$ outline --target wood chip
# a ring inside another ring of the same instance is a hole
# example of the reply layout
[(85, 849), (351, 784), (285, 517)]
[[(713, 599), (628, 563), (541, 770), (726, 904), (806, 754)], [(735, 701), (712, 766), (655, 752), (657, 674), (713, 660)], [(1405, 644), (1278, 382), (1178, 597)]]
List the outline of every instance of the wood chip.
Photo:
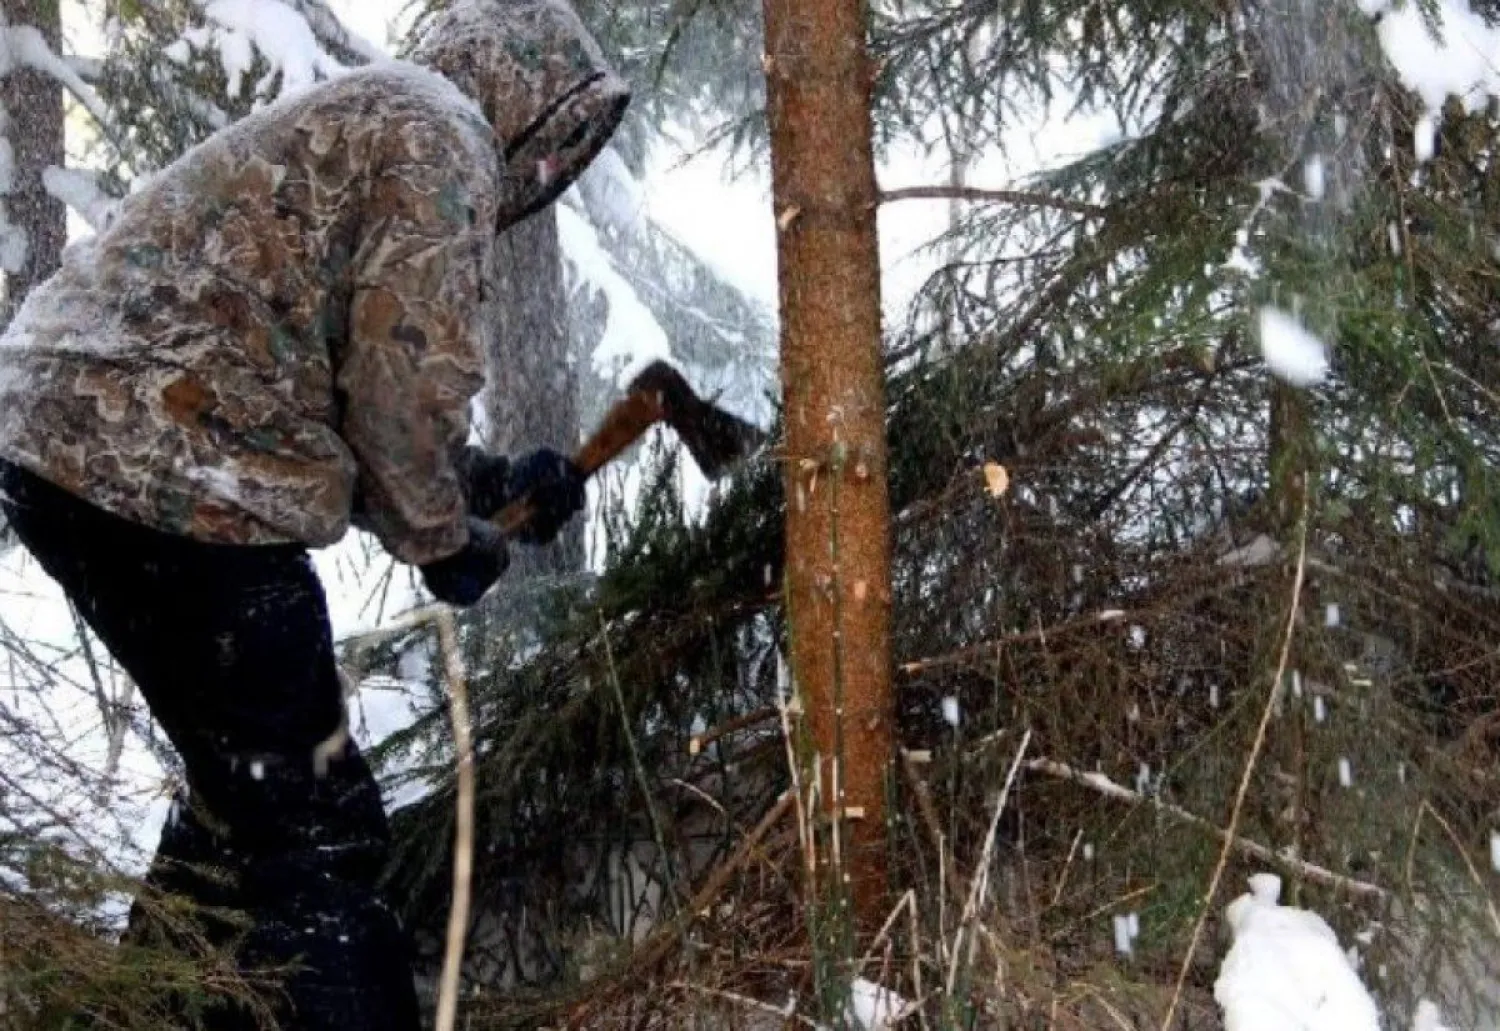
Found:
[(987, 489), (992, 497), (999, 498), (1007, 491), (1009, 484), (1009, 475), (1005, 467), (997, 463), (989, 462), (982, 467)]

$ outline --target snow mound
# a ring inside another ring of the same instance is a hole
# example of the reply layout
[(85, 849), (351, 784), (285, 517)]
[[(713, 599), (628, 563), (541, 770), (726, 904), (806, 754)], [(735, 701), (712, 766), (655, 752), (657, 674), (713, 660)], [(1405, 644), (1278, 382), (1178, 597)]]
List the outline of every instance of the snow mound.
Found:
[(1223, 961), (1213, 994), (1224, 1012), (1225, 1031), (1380, 1031), (1379, 1011), (1329, 925), (1316, 913), (1278, 904), (1281, 880), (1273, 874), (1256, 874), (1249, 879), (1251, 890), (1225, 907), (1235, 942)]
[(1274, 307), (1266, 307), (1261, 310), (1259, 323), (1261, 347), (1264, 359), (1273, 374), (1294, 386), (1305, 387), (1316, 385), (1325, 379), (1329, 370), (1328, 357), (1323, 343), (1292, 316)]

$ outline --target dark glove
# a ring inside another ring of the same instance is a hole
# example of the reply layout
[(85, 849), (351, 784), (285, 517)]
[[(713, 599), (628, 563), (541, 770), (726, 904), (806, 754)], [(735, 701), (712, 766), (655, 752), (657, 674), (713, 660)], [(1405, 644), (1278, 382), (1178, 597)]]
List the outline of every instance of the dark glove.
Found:
[(513, 463), (508, 479), (508, 489), (511, 499), (529, 495), (533, 511), (532, 517), (515, 535), (516, 539), (531, 545), (544, 545), (554, 540), (565, 525), (584, 508), (586, 498), (585, 479), (578, 467), (567, 457), (549, 449), (537, 449)]
[(452, 605), (466, 607), (478, 602), (508, 568), (509, 557), (504, 536), (495, 526), (483, 520), (471, 517), (468, 521), (469, 540), (460, 551), (448, 557), (420, 567), (424, 583), (435, 598)]
[(470, 514), (488, 520), (513, 501), (530, 493), (535, 516), (516, 535), (517, 540), (530, 545), (541, 545), (553, 541), (565, 524), (584, 507), (586, 495), (583, 475), (569, 458), (551, 449), (538, 449), (513, 462), (502, 456), (494, 455), (468, 445), (459, 460), (460, 479)]

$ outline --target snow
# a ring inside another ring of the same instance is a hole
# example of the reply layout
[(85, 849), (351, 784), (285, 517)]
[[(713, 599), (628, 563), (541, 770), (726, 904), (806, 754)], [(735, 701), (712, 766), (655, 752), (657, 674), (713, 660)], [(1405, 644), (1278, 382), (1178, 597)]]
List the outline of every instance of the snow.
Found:
[(110, 123), (107, 109), (100, 97), (82, 78), (71, 64), (53, 52), (38, 29), (31, 26), (6, 27), (0, 24), (0, 77), (19, 67), (27, 67), (50, 75), (70, 91), (98, 123), (105, 125)]
[(961, 718), (959, 702), (956, 696), (947, 696), (942, 699), (941, 707), (944, 720), (952, 727), (957, 728), (960, 724)]
[(1408, 0), (1398, 9), (1390, 9), (1387, 0), (1360, 0), (1367, 14), (1382, 13), (1377, 29), (1384, 52), (1404, 83), (1420, 97), (1430, 113), (1437, 114), (1450, 94), (1459, 97), (1468, 111), (1479, 109), (1491, 96), (1500, 95), (1500, 28), (1489, 27), (1470, 7), (1468, 0), (1436, 0), (1439, 39), (1434, 37), (1425, 24), (1418, 3)]
[(1500, 830), (1492, 830), (1490, 840), (1490, 855), (1492, 867), (1497, 874), (1500, 874)]
[[(25, 797), (9, 791), (0, 830), (52, 841), (77, 854), (95, 856), (124, 874), (141, 874), (170, 809), (167, 775), (140, 734), (150, 721), (133, 718), (118, 734), (118, 757), (114, 764), (110, 729), (98, 698), (101, 691), (107, 703), (140, 718), (144, 708), (124, 692), (124, 683), (96, 643), (93, 654), (101, 661), (97, 685), (79, 648), (75, 622), (63, 592), (22, 548), (14, 548), (0, 557), (0, 626), (9, 654), (0, 699), (0, 759), (9, 783), (24, 788)], [(125, 900), (112, 897), (103, 901), (96, 915), (109, 926), (122, 927), (129, 905)]]
[(1431, 160), (1436, 150), (1436, 136), (1437, 130), (1434, 118), (1429, 114), (1425, 114), (1419, 117), (1413, 129), (1414, 154), (1418, 162), (1425, 163)]
[(1338, 762), (1338, 768), (1339, 780), (1342, 787), (1347, 788), (1352, 787), (1353, 782), (1352, 767), (1350, 761), (1347, 757), (1341, 757)]
[(1131, 933), (1131, 924), (1129, 916), (1122, 914), (1113, 917), (1114, 946), (1117, 952), (1125, 956), (1130, 956), (1133, 952), (1133, 945), (1135, 936)]
[(615, 147), (608, 145), (584, 171), (569, 192), (576, 192), (584, 204), (592, 220), (603, 227), (619, 231), (626, 231), (639, 226), (645, 216), (648, 202), (644, 187), (631, 171)]
[(12, 274), (18, 273), (24, 268), (29, 252), (29, 237), (22, 227), (10, 224), (0, 214), (0, 270)]
[(1281, 882), (1275, 875), (1262, 873), (1250, 877), (1251, 891), (1229, 904), (1225, 913), (1235, 941), (1221, 965), (1213, 993), (1223, 1011), (1225, 1031), (1380, 1031), (1379, 1011), (1331, 929), (1317, 913), (1278, 905)]
[(8, 138), (0, 136), (0, 195), (8, 195), (13, 191), (15, 183), (15, 167), (14, 150)]
[(1315, 722), (1320, 724), (1326, 721), (1326, 704), (1322, 696), (1315, 696), (1313, 700), (1314, 716)]
[(1452, 1031), (1443, 1023), (1441, 1013), (1436, 1004), (1426, 999), (1421, 999), (1417, 1004), (1414, 1015), (1412, 1027), (1414, 1031)]
[(240, 94), (243, 75), (251, 69), (256, 51), (264, 58), (270, 70), (256, 88), (257, 101), (272, 99), (266, 95), (270, 79), (280, 73), (280, 96), (285, 96), (343, 72), (344, 68), (323, 50), (304, 16), (280, 0), (211, 0), (203, 6), (206, 18), (216, 26), (204, 34), (185, 33), (184, 38), (200, 47), (208, 46), (216, 50), (228, 81), (228, 92), (232, 97)]
[(851, 996), (847, 1017), (852, 1024), (863, 1031), (891, 1031), (916, 1009), (915, 1005), (889, 989), (862, 978), (855, 978), (851, 985)]
[(1325, 627), (1334, 628), (1341, 626), (1341, 610), (1338, 603), (1328, 603), (1325, 608)]
[(88, 171), (50, 166), (43, 171), (43, 184), (46, 191), (76, 212), (96, 231), (104, 227), (115, 210), (116, 201), (101, 190), (94, 175)]
[(1326, 186), (1325, 168), (1322, 156), (1316, 154), (1309, 157), (1304, 165), (1304, 187), (1307, 194), (1312, 200), (1320, 200), (1324, 197)]
[(576, 278), (573, 290), (602, 294), (608, 305), (605, 330), (591, 358), (596, 374), (623, 387), (642, 369), (653, 360), (672, 360), (671, 346), (663, 329), (629, 283), (622, 277), (601, 245), (595, 228), (568, 205), (556, 205), (560, 247)]
[(1259, 323), (1262, 354), (1272, 373), (1293, 386), (1308, 387), (1322, 382), (1327, 375), (1329, 368), (1327, 356), (1323, 343), (1292, 316), (1276, 308), (1268, 306), (1261, 309)]

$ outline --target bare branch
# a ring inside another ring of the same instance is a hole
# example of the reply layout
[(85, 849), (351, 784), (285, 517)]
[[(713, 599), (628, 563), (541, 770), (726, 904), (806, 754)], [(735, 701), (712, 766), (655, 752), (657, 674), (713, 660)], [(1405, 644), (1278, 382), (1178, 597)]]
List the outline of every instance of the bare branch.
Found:
[(1106, 210), (1101, 206), (1036, 192), (1010, 189), (991, 189), (951, 185), (905, 187), (880, 191), (878, 196), (881, 203), (920, 199), (955, 200), (1049, 208), (1084, 215), (1102, 215)]
[(1385, 899), (1388, 895), (1387, 890), (1377, 885), (1343, 876), (1316, 864), (1277, 852), (1267, 846), (1243, 837), (1233, 837), (1210, 821), (1186, 809), (1142, 794), (1120, 784), (1101, 774), (1084, 771), (1047, 758), (1028, 760), (1023, 767), (1029, 772), (1037, 773), (1084, 787), (1110, 798), (1133, 804), (1146, 804), (1185, 823), (1207, 830), (1223, 842), (1244, 854), (1268, 863), (1294, 870), (1309, 880), (1356, 895)]

